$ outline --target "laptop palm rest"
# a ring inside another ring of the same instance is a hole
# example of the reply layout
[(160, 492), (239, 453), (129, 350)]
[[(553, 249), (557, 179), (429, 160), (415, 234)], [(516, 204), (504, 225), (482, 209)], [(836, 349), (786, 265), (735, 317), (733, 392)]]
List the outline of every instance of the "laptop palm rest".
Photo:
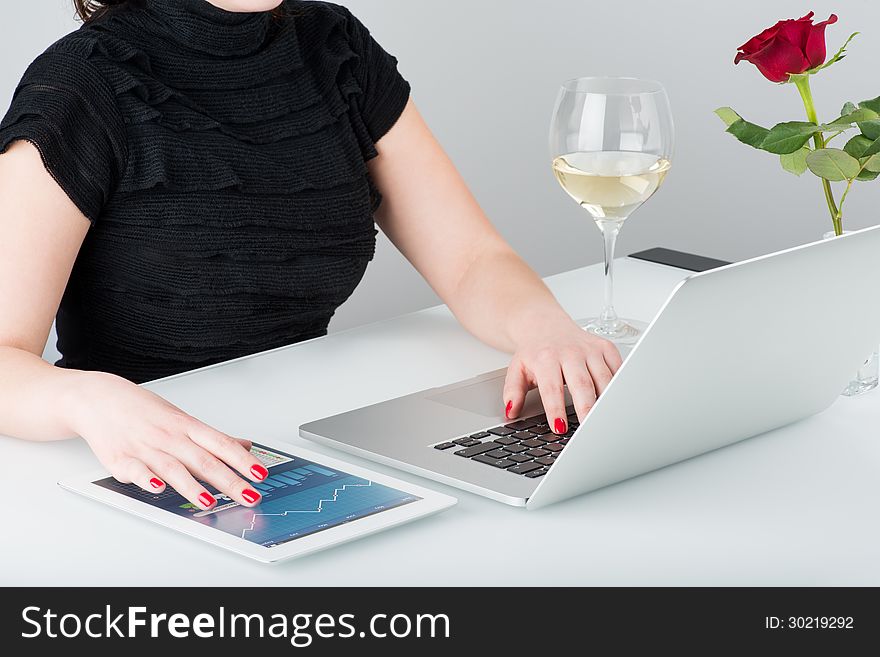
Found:
[[(505, 376), (502, 372), (499, 376), (465, 385), (460, 385), (442, 392), (425, 395), (427, 400), (487, 417), (493, 418), (504, 412), (505, 401), (503, 395)], [(532, 390), (527, 394), (525, 406), (518, 416), (525, 417), (537, 415), (543, 412), (541, 401), (537, 390)], [(570, 399), (566, 391), (566, 404), (570, 404)]]

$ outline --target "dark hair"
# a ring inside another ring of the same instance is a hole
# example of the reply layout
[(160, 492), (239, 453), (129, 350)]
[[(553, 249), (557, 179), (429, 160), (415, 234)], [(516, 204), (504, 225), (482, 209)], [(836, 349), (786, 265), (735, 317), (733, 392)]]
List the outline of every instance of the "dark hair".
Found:
[[(79, 18), (85, 23), (98, 18), (114, 8), (126, 5), (134, 5), (141, 4), (141, 0), (74, 0), (75, 10)], [(284, 10), (280, 6), (271, 12), (276, 16), (281, 16)]]

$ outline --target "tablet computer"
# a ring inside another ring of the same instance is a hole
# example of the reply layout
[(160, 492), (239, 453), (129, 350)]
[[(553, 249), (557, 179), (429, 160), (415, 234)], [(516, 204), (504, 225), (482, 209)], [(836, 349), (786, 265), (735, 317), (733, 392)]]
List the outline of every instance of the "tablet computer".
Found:
[(262, 494), (262, 502), (254, 508), (241, 506), (211, 486), (205, 486), (218, 500), (216, 507), (206, 511), (190, 503), (170, 487), (158, 495), (131, 484), (123, 484), (101, 472), (58, 482), (61, 487), (202, 540), (265, 563), (272, 563), (312, 553), (444, 510), (458, 502), (455, 498), (303, 449), (296, 449), (294, 454), (254, 443), (252, 451), (268, 469), (270, 475), (262, 482), (252, 483)]

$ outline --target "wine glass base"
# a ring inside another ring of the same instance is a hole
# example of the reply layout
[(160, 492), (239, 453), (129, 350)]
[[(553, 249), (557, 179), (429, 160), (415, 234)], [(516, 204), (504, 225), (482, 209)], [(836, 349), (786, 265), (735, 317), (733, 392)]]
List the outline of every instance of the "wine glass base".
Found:
[(637, 343), (644, 333), (647, 328), (647, 323), (641, 321), (621, 318), (609, 326), (599, 318), (592, 318), (578, 323), (581, 327), (593, 334), (606, 339), (617, 345), (627, 346), (631, 346)]

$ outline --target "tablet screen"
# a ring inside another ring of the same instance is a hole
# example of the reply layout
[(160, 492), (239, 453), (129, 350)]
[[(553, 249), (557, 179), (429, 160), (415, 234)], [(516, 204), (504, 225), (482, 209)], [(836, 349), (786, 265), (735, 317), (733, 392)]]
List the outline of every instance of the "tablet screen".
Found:
[(269, 470), (269, 477), (263, 482), (253, 484), (263, 496), (262, 502), (254, 508), (243, 507), (209, 485), (203, 484), (219, 501), (215, 508), (205, 511), (190, 503), (170, 487), (158, 495), (143, 490), (132, 484), (122, 484), (112, 478), (100, 479), (92, 483), (174, 514), (270, 548), (322, 531), (422, 499), (414, 495), (301, 458), (254, 444), (251, 451)]

